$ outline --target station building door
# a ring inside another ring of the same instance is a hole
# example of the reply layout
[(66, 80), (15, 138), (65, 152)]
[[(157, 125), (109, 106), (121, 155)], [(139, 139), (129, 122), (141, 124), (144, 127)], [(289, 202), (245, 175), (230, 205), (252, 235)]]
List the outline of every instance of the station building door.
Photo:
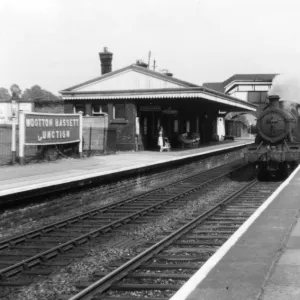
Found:
[(161, 112), (159, 111), (141, 111), (140, 120), (140, 125), (142, 141), (144, 146), (145, 151), (146, 150), (154, 150), (158, 148), (158, 128), (161, 124)]

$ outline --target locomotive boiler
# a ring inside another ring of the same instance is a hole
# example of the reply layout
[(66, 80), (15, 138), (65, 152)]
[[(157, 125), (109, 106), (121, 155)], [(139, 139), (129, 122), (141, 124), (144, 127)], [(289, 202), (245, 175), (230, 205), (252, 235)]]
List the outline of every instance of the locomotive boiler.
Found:
[(254, 164), (255, 169), (258, 179), (263, 179), (269, 176), (278, 176), (283, 177), (288, 175), (300, 162), (300, 132), (298, 116), (298, 111), (295, 107), (290, 105), (287, 107), (284, 106), (284, 102), (279, 102), (280, 97), (276, 95), (268, 96), (269, 101), (269, 105), (262, 111), (257, 120), (257, 135), (255, 141), (255, 145), (251, 145), (245, 152), (245, 160), (250, 163)]

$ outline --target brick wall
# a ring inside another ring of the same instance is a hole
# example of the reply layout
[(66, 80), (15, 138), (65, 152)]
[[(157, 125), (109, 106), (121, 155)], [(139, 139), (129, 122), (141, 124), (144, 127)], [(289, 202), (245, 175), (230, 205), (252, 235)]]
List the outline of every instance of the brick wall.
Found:
[[(136, 107), (135, 103), (131, 102), (126, 102), (126, 108), (125, 119), (113, 119), (113, 108), (114, 104), (119, 103), (124, 103), (124, 100), (119, 100), (121, 101), (106, 102), (108, 109), (108, 128), (113, 131), (114, 129), (116, 132), (116, 150), (121, 151), (136, 150), (136, 142), (135, 125), (137, 114)], [(101, 104), (101, 101), (91, 100), (91, 102), (84, 100), (83, 102), (73, 101), (64, 101), (64, 113), (73, 113), (73, 106), (76, 104), (84, 104), (86, 114), (91, 114), (91, 108), (93, 104)], [(85, 134), (87, 138), (87, 133), (85, 133)]]

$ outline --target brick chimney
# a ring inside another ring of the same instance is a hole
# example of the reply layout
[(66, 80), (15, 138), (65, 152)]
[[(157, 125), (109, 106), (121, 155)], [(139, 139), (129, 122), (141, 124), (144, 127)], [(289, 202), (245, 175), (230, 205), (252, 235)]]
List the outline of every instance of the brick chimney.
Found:
[(101, 63), (101, 74), (103, 75), (112, 71), (112, 66), (111, 62), (112, 62), (113, 53), (109, 52), (107, 48), (108, 47), (104, 47), (103, 52), (100, 52), (99, 55)]

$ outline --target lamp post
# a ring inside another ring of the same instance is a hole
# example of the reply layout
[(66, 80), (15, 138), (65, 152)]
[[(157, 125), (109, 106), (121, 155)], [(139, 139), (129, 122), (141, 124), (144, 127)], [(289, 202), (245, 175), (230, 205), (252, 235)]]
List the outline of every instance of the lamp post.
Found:
[(12, 95), (11, 99), (12, 117), (12, 140), (11, 144), (12, 160), (12, 164), (15, 164), (16, 160), (16, 119), (18, 111), (18, 104), (20, 91), (19, 87), (15, 84), (11, 86), (11, 91)]

